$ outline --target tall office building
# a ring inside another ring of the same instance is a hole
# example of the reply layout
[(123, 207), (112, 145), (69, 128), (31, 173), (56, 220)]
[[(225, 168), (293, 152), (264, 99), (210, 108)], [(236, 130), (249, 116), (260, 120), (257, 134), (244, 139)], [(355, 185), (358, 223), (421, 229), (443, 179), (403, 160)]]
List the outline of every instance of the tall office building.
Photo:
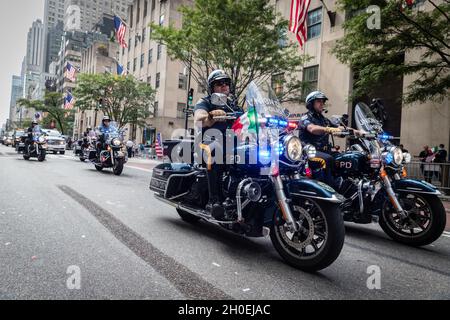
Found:
[(120, 16), (125, 16), (129, 5), (132, 3), (132, 0), (101, 0), (103, 1), (95, 0), (65, 0), (64, 28), (65, 31), (79, 30), (86, 31), (91, 31), (94, 26), (101, 18), (104, 13), (111, 14), (116, 14)]
[(45, 41), (45, 53), (44, 68), (47, 73), (49, 70), (49, 66), (52, 61), (56, 61), (59, 49), (60, 49), (63, 31), (64, 21), (64, 4), (65, 0), (45, 0), (44, 15)]
[(45, 68), (43, 67), (44, 61), (44, 38), (45, 34), (44, 30), (44, 26), (41, 20), (39, 19), (34, 21), (31, 28), (29, 30), (27, 38), (27, 42), (26, 65), (27, 71), (41, 72)]
[(22, 98), (23, 92), (23, 84), (22, 77), (13, 75), (12, 78), (11, 98), (10, 103), (10, 108), (9, 119), (11, 122), (15, 122), (20, 115), (18, 115), (18, 111), (19, 111), (16, 106), (17, 102), (18, 99)]

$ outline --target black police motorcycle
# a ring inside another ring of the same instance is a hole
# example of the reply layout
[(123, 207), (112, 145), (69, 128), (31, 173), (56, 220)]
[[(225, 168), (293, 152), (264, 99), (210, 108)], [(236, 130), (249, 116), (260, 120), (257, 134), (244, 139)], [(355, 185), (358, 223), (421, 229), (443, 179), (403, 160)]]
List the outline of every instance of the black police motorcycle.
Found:
[[(157, 199), (175, 207), (182, 220), (193, 223), (201, 219), (237, 233), (251, 237), (263, 237), (269, 235), (276, 250), (287, 263), (299, 269), (310, 271), (320, 270), (330, 265), (340, 254), (344, 241), (345, 233), (340, 206), (342, 197), (326, 184), (301, 177), (298, 168), (303, 158), (301, 140), (289, 131), (287, 117), (268, 84), (264, 84), (258, 87), (253, 81), (248, 88), (246, 98), (248, 106), (253, 106), (256, 110), (256, 118), (260, 128), (255, 133), (245, 132), (257, 139), (248, 139), (234, 148), (232, 154), (228, 159), (223, 179), (226, 213), (224, 219), (215, 220), (206, 208), (209, 199), (206, 168), (199, 164), (190, 162), (190, 147), (187, 148), (185, 163), (163, 163), (154, 168), (150, 186)], [(212, 94), (212, 103), (226, 111), (232, 110), (227, 104), (226, 96), (219, 94)], [(240, 114), (230, 111), (225, 118), (230, 126)], [(248, 118), (252, 116), (248, 111), (240, 119)], [(263, 135), (268, 143), (261, 145)], [(199, 154), (197, 150), (194, 158), (198, 159)], [(176, 159), (178, 155), (172, 155), (171, 159)]]
[(29, 133), (28, 136), (29, 142), (24, 148), (23, 158), (28, 161), (31, 157), (35, 157), (37, 158), (39, 162), (43, 162), (45, 160), (46, 156), (47, 146), (47, 142), (44, 134), (35, 132), (36, 133)]
[[(112, 168), (114, 175), (120, 175), (123, 171), (124, 165), (127, 161), (126, 153), (123, 151), (124, 145), (123, 143), (122, 132), (118, 130), (112, 130), (111, 132), (99, 135), (97, 144), (96, 149), (89, 149), (86, 153), (88, 152), (87, 159), (94, 164), (97, 171), (101, 171), (105, 168)], [(87, 156), (83, 153), (80, 157), (80, 160)], [(114, 123), (110, 122), (112, 127), (116, 127)]]
[[(344, 214), (344, 220), (361, 224), (365, 224), (378, 221), (385, 233), (393, 239), (401, 243), (413, 246), (423, 246), (431, 243), (440, 237), (446, 227), (446, 212), (439, 197), (440, 193), (432, 184), (423, 181), (407, 178), (407, 174), (404, 164), (411, 161), (411, 156), (392, 144), (389, 140), (394, 138), (384, 133), (381, 123), (373, 114), (369, 107), (363, 103), (357, 103), (354, 114), (357, 129), (367, 133), (360, 135), (355, 135), (352, 129), (348, 129), (340, 117), (334, 116), (332, 122), (346, 127), (345, 131), (335, 135), (350, 138), (350, 150), (342, 153), (334, 153), (335, 167), (334, 173), (336, 182), (340, 184), (338, 192), (346, 198), (341, 208)], [(317, 178), (317, 171), (312, 171), (312, 177)]]

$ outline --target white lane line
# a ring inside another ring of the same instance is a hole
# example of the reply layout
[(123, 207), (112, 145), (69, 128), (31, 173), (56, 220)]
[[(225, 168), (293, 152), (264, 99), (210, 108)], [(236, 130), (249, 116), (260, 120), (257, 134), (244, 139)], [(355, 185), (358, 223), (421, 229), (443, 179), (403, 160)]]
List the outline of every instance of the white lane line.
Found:
[(126, 165), (128, 166), (125, 166), (125, 168), (129, 168), (142, 171), (146, 172), (151, 173), (154, 171), (152, 170), (146, 169), (130, 166)]

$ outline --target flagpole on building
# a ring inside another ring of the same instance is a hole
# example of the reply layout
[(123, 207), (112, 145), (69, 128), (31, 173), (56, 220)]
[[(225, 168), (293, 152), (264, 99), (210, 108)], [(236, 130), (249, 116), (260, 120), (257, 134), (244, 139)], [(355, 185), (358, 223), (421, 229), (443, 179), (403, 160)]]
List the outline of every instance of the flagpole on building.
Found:
[(185, 114), (185, 138), (187, 138), (188, 125), (189, 111), (190, 113), (189, 106), (189, 95), (191, 83), (191, 79), (192, 63), (192, 53), (190, 54), (189, 65), (189, 74), (188, 78), (187, 95), (187, 100)]

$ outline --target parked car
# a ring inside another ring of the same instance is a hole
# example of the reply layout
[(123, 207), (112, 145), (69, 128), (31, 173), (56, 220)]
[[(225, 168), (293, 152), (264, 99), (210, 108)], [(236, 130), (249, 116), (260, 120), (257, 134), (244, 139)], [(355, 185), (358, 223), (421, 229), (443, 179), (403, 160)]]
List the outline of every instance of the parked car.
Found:
[(59, 131), (52, 129), (43, 129), (47, 137), (46, 138), (48, 147), (47, 150), (48, 153), (53, 152), (53, 154), (57, 154), (58, 152), (61, 154), (65, 154), (65, 150), (66, 142)]
[(12, 145), (13, 139), (12, 135), (13, 133), (11, 132), (9, 132), (3, 137), (2, 142), (4, 145), (8, 146)]
[(13, 134), (13, 140), (12, 145), (16, 150), (16, 151), (20, 153), (21, 152), (24, 150), (25, 143), (24, 142), (24, 137), (26, 137), (26, 134), (24, 130), (22, 129), (16, 129)]

